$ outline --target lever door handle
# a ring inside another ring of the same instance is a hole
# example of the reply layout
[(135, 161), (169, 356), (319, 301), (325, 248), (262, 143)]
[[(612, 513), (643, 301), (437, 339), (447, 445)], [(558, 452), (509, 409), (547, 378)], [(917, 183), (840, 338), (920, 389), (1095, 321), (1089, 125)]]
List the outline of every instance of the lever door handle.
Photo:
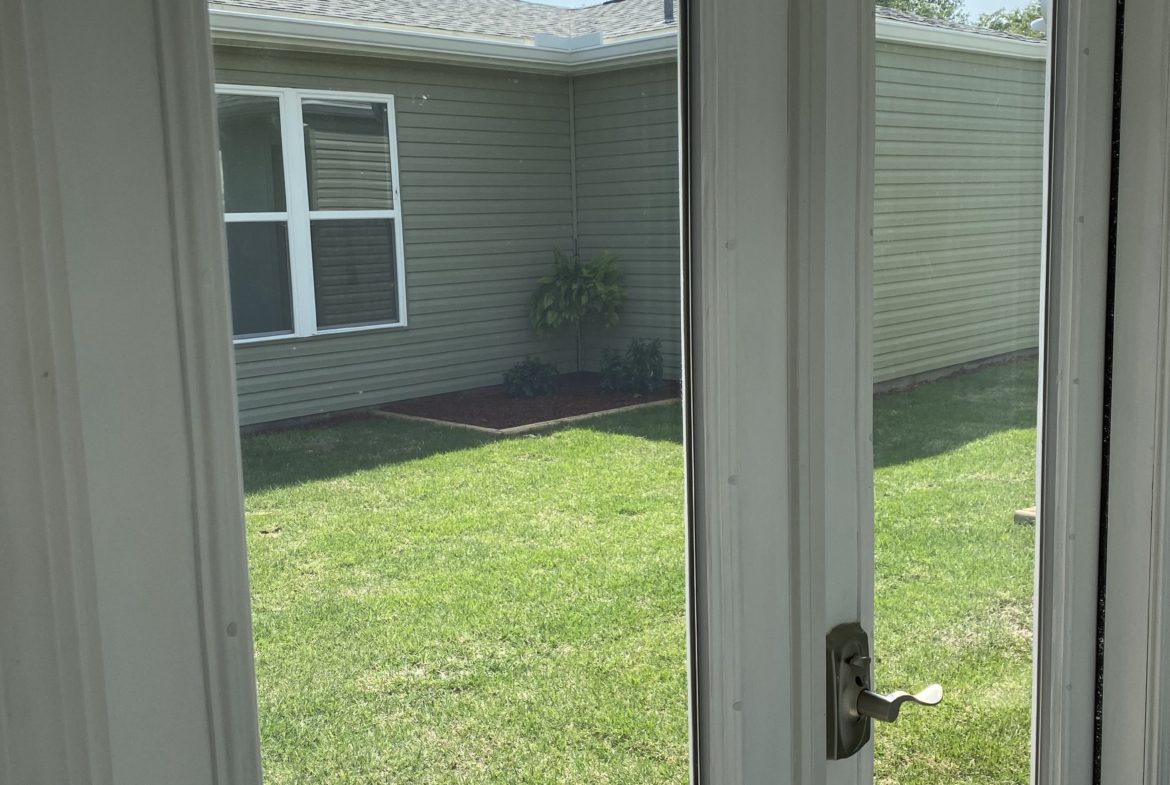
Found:
[(932, 684), (914, 695), (903, 691), (897, 691), (884, 695), (863, 688), (858, 695), (856, 707), (859, 714), (883, 722), (893, 722), (898, 718), (902, 705), (909, 702), (927, 706), (936, 706), (942, 701), (943, 690), (940, 684)]
[(826, 688), (827, 748), (828, 757), (833, 760), (848, 758), (864, 747), (871, 737), (873, 721), (892, 722), (897, 719), (903, 705), (910, 702), (930, 707), (939, 704), (943, 696), (943, 688), (935, 683), (916, 694), (898, 691), (883, 695), (872, 691), (871, 659), (868, 636), (858, 623), (837, 625), (827, 636), (826, 646), (827, 680)]

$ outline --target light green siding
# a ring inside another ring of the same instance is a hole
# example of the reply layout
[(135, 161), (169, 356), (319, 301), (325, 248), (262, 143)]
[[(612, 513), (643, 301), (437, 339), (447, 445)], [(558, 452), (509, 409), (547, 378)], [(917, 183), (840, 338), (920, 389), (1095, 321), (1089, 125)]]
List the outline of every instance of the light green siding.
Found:
[[(589, 335), (586, 366), (596, 368), (605, 347), (622, 348), (631, 337), (662, 339), (668, 375), (677, 378), (680, 362), (680, 278), (676, 67), (664, 64), (570, 78), (361, 58), (224, 49), (216, 52), (220, 82), (388, 93), (396, 95), (409, 327), (405, 328), (237, 346), (241, 422), (248, 424), (351, 408), (499, 382), (503, 370), (528, 354), (539, 354), (570, 371), (574, 355), (567, 337), (537, 341), (527, 322), (527, 301), (537, 278), (551, 267), (552, 250), (573, 248), (575, 180), (576, 246), (584, 259), (606, 250), (617, 254), (630, 297), (618, 327)], [(875, 381), (887, 381), (1037, 346), (1040, 289), (1043, 68), (1042, 62), (897, 44), (878, 43), (874, 301)]]
[(874, 381), (887, 381), (1038, 346), (1041, 261), (1044, 63), (1037, 61), (885, 43), (877, 47), (877, 87), (874, 304)]
[(606, 250), (617, 254), (629, 297), (618, 326), (591, 334), (587, 355), (588, 366), (597, 368), (604, 348), (622, 349), (630, 338), (656, 338), (662, 341), (667, 377), (678, 379), (681, 353), (679, 207), (677, 70), (673, 63), (578, 77), (573, 80), (579, 252), (584, 259)]
[[(877, 86), (874, 303), (874, 381), (887, 381), (1038, 346), (1039, 329), (1044, 63), (1037, 61), (880, 42), (877, 49)], [(594, 367), (603, 346), (621, 347), (630, 336), (662, 338), (670, 372), (677, 375), (679, 352), (679, 294), (676, 77), (672, 66), (658, 66), (579, 77), (575, 81), (579, 246), (585, 258), (605, 249), (618, 253), (631, 295), (620, 327), (595, 335), (589, 356)]]
[(536, 279), (550, 268), (553, 248), (570, 249), (572, 228), (568, 82), (567, 78), (388, 61), (220, 48), (216, 51), (217, 81), (227, 83), (387, 93), (396, 96), (409, 327), (236, 346), (236, 360), (241, 423), (250, 424), (371, 405), (402, 398), (498, 383), (504, 370), (526, 355), (539, 353), (570, 369), (573, 355), (566, 341), (535, 340), (527, 320), (527, 301)]

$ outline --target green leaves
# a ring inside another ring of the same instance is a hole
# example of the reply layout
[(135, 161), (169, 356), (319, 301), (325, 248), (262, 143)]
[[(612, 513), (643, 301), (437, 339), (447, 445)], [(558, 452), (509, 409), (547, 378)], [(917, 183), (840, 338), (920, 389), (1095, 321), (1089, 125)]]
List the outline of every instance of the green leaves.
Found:
[(540, 278), (530, 301), (529, 314), (531, 324), (537, 335), (543, 335), (567, 325), (575, 329), (576, 337), (577, 370), (581, 369), (582, 349), (582, 326), (590, 322), (610, 327), (618, 322), (620, 311), (626, 299), (626, 294), (617, 265), (617, 257), (606, 251), (585, 264), (575, 255), (567, 255), (554, 249), (554, 269), (552, 274)]
[(1023, 7), (1014, 9), (1004, 8), (980, 15), (978, 22), (979, 26), (988, 29), (1016, 34), (1034, 38), (1041, 38), (1045, 35), (1031, 28), (1032, 21), (1042, 17), (1043, 13), (1040, 0), (1032, 0)]
[(664, 383), (663, 357), (661, 351), (661, 342), (657, 339), (631, 339), (624, 355), (609, 349), (605, 354), (601, 371), (602, 379), (601, 385), (603, 390), (644, 393), (652, 393), (661, 389)]
[(876, 5), (911, 12), (927, 18), (964, 22), (968, 21), (966, 10), (963, 0), (876, 0)]
[(527, 357), (505, 372), (503, 379), (506, 395), (515, 398), (532, 398), (552, 393), (556, 388), (557, 369), (555, 365), (533, 357)]
[(589, 262), (581, 262), (577, 256), (565, 254), (554, 250), (554, 272), (539, 279), (538, 286), (531, 299), (529, 313), (531, 323), (537, 334), (545, 334), (566, 325), (574, 325), (594, 321), (608, 327), (618, 323), (621, 308), (627, 297), (616, 262), (618, 257), (608, 253), (600, 254)]

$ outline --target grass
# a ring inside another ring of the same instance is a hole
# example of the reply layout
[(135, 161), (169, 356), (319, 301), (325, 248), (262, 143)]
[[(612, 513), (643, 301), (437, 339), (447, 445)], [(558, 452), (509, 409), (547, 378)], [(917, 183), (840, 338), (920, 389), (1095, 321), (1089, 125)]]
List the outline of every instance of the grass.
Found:
[(490, 440), (459, 430), (388, 420), (355, 421), (337, 427), (270, 434), (244, 439), (247, 505), (263, 755), (267, 783), (685, 783), (688, 770), (681, 458), (677, 407), (661, 407), (535, 437)]
[[(243, 441), (263, 758), (267, 783), (442, 783), (686, 783), (688, 769), (680, 411), (665, 407), (603, 418), (584, 426), (504, 440), (419, 423), (375, 420), (246, 437)], [(944, 682), (949, 696), (938, 710), (907, 709), (900, 723), (876, 731), (879, 783), (1023, 783), (1027, 781), (1031, 530), (1012, 524), (1011, 512), (1031, 500), (1033, 367), (1026, 364), (994, 368), (880, 399), (875, 403), (877, 523), (877, 678), (882, 689)]]
[(875, 734), (876, 782), (880, 785), (992, 784), (1028, 783), (1034, 529), (1013, 523), (1013, 511), (1034, 504), (1036, 363), (1022, 362), (989, 367), (970, 375), (954, 377), (904, 393), (883, 396), (875, 402), (875, 680), (882, 691), (900, 688), (914, 691), (935, 680), (946, 687), (944, 703), (934, 709), (907, 708), (897, 724), (878, 727)]

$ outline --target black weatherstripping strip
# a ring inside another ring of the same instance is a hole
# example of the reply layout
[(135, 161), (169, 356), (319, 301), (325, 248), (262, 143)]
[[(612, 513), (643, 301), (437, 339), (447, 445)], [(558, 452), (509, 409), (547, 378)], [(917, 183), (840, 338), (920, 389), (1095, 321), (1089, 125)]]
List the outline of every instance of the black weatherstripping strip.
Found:
[(1097, 785), (1102, 785), (1103, 695), (1103, 683), (1105, 647), (1106, 581), (1108, 531), (1109, 483), (1115, 305), (1119, 177), (1123, 50), (1124, 38), (1125, 0), (1117, 0), (1116, 11), (1110, 189), (1106, 297), (1102, 437), (1101, 494), (1099, 532), (1094, 727), (1093, 782)]
[(691, 119), (691, 91), (695, 84), (691, 61), (693, 27), (690, 23), (691, 15), (698, 0), (679, 0), (677, 16), (679, 28), (678, 77), (679, 100), (680, 242), (681, 307), (682, 321), (682, 384), (684, 443), (685, 499), (687, 538), (686, 560), (688, 581), (687, 587), (689, 655), (689, 724), (691, 759), (691, 785), (701, 785), (700, 737), (700, 672), (706, 653), (700, 649), (700, 629), (698, 621), (698, 600), (701, 594), (697, 572), (696, 543), (698, 532), (696, 524), (696, 499), (694, 491), (695, 451), (694, 392), (692, 314), (696, 306), (693, 302), (692, 285), (697, 272), (693, 268), (694, 251), (692, 247), (692, 175), (690, 163)]

